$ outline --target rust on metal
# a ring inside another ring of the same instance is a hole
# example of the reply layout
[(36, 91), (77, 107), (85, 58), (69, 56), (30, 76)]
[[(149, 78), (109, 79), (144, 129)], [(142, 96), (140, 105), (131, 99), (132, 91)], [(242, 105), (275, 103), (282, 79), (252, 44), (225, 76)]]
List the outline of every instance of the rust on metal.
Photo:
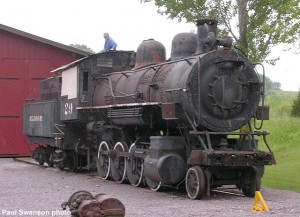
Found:
[(100, 217), (104, 215), (101, 215), (101, 208), (98, 201), (94, 199), (90, 199), (92, 200), (86, 200), (82, 201), (82, 202), (79, 207), (77, 212), (78, 212), (77, 216), (82, 217), (92, 217), (90, 216), (96, 217)]
[(166, 120), (174, 120), (179, 118), (176, 115), (176, 107), (175, 103), (163, 103), (162, 106), (162, 118)]
[(101, 206), (101, 212), (102, 216), (125, 216), (125, 207), (121, 201), (114, 197), (109, 195), (103, 194), (96, 196), (96, 198), (99, 203), (100, 208)]
[(69, 200), (61, 205), (64, 210), (65, 210), (67, 206), (69, 207), (72, 217), (125, 217), (125, 207), (122, 202), (115, 197), (101, 193), (94, 196), (88, 191), (77, 191), (70, 196)]
[(257, 107), (256, 116), (257, 120), (269, 120), (269, 108), (270, 110), (269, 106), (259, 106)]
[(210, 150), (193, 150), (190, 155), (188, 159), (188, 165), (195, 165), (200, 164), (208, 166), (221, 166), (230, 167), (234, 166), (253, 165), (259, 166), (262, 165), (269, 165), (273, 164), (273, 160), (274, 158), (272, 153), (270, 153), (259, 151), (234, 151), (229, 149), (225, 149), (221, 151), (217, 150), (212, 151)]
[(166, 52), (165, 47), (161, 43), (151, 39), (147, 40), (144, 40), (138, 48), (137, 50), (136, 57), (136, 61), (134, 69), (137, 69), (142, 68), (147, 66), (161, 63), (165, 62), (166, 58)]
[(174, 37), (172, 41), (171, 56), (171, 60), (175, 60), (192, 56), (193, 54), (194, 56), (197, 46), (197, 38), (195, 34), (193, 33), (179, 33)]

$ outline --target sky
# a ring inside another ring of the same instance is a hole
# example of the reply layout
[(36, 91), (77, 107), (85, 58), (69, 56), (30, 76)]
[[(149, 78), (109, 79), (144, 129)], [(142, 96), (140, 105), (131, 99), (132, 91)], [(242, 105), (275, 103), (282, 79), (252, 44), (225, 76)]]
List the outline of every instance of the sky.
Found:
[[(178, 22), (178, 20), (171, 20), (157, 13), (157, 7), (152, 3), (140, 3), (140, 0), (35, 0), (0, 0), (1, 6), (0, 19), (0, 23), (35, 35), (67, 45), (74, 44), (84, 44), (91, 48), (94, 52), (98, 52), (103, 49), (104, 40), (103, 33), (108, 32), (118, 45), (117, 50), (132, 50), (136, 51), (137, 47), (145, 40), (152, 38), (160, 42), (166, 47), (167, 57), (169, 57), (171, 52), (171, 43), (174, 36), (178, 33), (196, 31), (196, 26), (192, 23)], [(292, 52), (283, 52), (284, 45), (272, 51), (272, 57), (276, 57), (281, 56), (275, 67), (264, 63), (266, 74), (273, 82), (280, 82), (283, 90), (290, 91), (300, 91), (300, 67), (296, 64), (300, 59), (300, 54), (296, 55)]]

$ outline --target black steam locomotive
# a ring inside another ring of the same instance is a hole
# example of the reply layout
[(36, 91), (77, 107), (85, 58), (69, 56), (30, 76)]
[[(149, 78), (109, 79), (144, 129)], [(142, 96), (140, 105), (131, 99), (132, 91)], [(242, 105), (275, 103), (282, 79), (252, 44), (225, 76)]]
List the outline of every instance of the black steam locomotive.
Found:
[[(92, 55), (61, 67), (53, 71), (57, 76), (41, 81), (41, 101), (26, 104), (24, 108), (24, 131), (30, 144), (41, 144), (33, 154), (33, 158), (41, 164), (56, 165), (62, 169), (66, 167), (73, 171), (81, 167), (92, 168), (96, 166), (101, 179), (112, 179), (119, 183), (128, 181), (134, 186), (148, 185), (152, 190), (157, 191), (163, 186), (178, 187), (184, 182), (189, 199), (197, 199), (205, 195), (209, 196), (212, 189), (224, 185), (233, 185), (242, 190), (245, 196), (253, 196), (259, 188), (265, 165), (275, 164), (274, 157), (266, 141), (267, 132), (255, 131), (252, 120), (268, 119), (268, 108), (259, 105), (264, 93), (263, 82), (261, 82), (253, 64), (238, 50), (232, 48), (231, 38), (220, 39), (216, 38), (217, 22), (213, 20), (197, 20), (198, 33), (181, 33), (175, 36), (172, 42), (172, 51), (170, 59), (166, 60), (166, 51), (162, 44), (151, 39), (143, 42), (138, 48), (136, 53), (132, 51), (113, 51)], [(269, 151), (258, 151), (258, 136), (262, 137)]]

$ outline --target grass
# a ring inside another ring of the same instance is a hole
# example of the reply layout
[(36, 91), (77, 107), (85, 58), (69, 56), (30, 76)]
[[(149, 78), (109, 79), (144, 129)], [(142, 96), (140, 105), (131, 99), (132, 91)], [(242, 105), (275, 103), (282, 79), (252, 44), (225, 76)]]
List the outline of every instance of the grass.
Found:
[(271, 148), (274, 153), (277, 164), (273, 166), (266, 166), (265, 174), (262, 180), (262, 185), (269, 187), (280, 189), (286, 189), (298, 192), (300, 192), (300, 122), (300, 118), (294, 118), (289, 116), (293, 101), (297, 96), (297, 92), (272, 91), (266, 98), (266, 104), (270, 106), (270, 120), (264, 122), (264, 130), (270, 132), (268, 138)]

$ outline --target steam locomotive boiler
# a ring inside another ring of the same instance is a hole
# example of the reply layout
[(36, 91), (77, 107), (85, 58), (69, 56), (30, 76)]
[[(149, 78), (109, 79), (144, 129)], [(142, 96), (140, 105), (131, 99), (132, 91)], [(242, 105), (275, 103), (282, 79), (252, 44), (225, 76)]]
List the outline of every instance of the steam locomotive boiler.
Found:
[[(267, 132), (254, 131), (251, 119), (268, 119), (268, 108), (259, 106), (263, 93), (263, 86), (253, 64), (239, 51), (232, 48), (231, 38), (220, 39), (216, 38), (217, 22), (213, 20), (197, 20), (198, 33), (181, 33), (175, 36), (172, 42), (172, 53), (170, 59), (166, 60), (165, 48), (162, 44), (152, 39), (146, 40), (138, 47), (137, 52), (115, 51), (96, 54), (54, 70), (57, 76), (44, 81), (42, 88), (43, 102), (26, 104), (24, 111), (24, 130), (30, 143), (45, 144), (37, 148), (33, 156), (41, 164), (46, 162), (50, 165), (57, 164), (60, 168), (69, 167), (73, 171), (82, 165), (90, 167), (96, 165), (99, 175), (103, 179), (111, 178), (121, 184), (127, 180), (135, 187), (145, 184), (155, 191), (159, 190), (162, 186), (177, 187), (184, 183), (189, 199), (199, 199), (205, 195), (209, 196), (212, 189), (224, 185), (233, 185), (242, 190), (246, 196), (253, 196), (260, 187), (260, 182), (264, 172), (264, 166), (274, 164), (275, 160), (266, 140)], [(269, 151), (267, 152), (258, 150), (258, 136), (262, 137)]]

